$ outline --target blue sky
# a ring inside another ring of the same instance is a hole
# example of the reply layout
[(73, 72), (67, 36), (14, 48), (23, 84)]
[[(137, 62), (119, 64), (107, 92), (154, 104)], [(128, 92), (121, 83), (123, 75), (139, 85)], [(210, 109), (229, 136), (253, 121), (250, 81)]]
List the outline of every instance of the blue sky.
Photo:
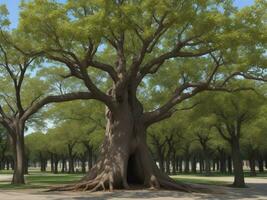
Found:
[[(18, 20), (19, 6), (20, 0), (0, 0), (0, 4), (6, 4), (9, 10), (10, 14), (10, 16), (9, 17), (12, 23), (12, 27), (15, 27), (17, 24)], [(245, 6), (253, 4), (254, 0), (234, 0), (236, 6), (237, 6), (241, 8)], [(59, 1), (63, 1), (65, 0), (61, 0)]]

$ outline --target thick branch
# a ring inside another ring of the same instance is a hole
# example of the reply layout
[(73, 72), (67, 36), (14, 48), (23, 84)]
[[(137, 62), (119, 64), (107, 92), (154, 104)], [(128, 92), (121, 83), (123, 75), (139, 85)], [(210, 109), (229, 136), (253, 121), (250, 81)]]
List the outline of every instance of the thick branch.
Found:
[[(196, 52), (183, 52), (179, 50), (185, 45), (184, 42), (182, 42), (174, 49), (151, 60), (143, 66), (141, 70), (140, 69), (141, 74), (140, 79), (141, 79), (146, 75), (150, 73), (151, 73), (151, 69), (156, 65), (160, 65), (169, 59), (179, 57), (198, 57), (209, 54), (214, 51), (216, 50), (212, 49), (209, 49), (204, 51)], [(156, 73), (153, 71), (152, 69), (152, 73)]]
[(93, 67), (99, 69), (108, 73), (115, 83), (116, 82), (118, 81), (118, 77), (116, 72), (111, 65), (108, 65), (108, 64), (97, 61), (91, 61), (89, 64)]
[(26, 121), (29, 117), (35, 113), (44, 106), (51, 103), (56, 103), (70, 101), (84, 99), (96, 99), (94, 95), (92, 93), (86, 92), (72, 92), (74, 93), (69, 93), (61, 95), (48, 96), (35, 103), (30, 107), (26, 110), (21, 119), (22, 121)]
[(217, 124), (216, 128), (223, 139), (224, 139), (229, 142), (231, 142), (231, 138), (227, 137), (224, 132), (222, 128), (218, 125)]

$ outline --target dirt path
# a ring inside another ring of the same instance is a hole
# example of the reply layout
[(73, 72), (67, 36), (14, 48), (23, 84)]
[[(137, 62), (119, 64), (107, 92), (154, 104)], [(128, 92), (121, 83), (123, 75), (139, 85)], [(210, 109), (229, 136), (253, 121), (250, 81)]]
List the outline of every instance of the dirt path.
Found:
[[(129, 190), (127, 191), (103, 192), (90, 193), (86, 192), (59, 192), (47, 193), (40, 190), (30, 190), (26, 189), (22, 190), (0, 190), (0, 199), (3, 200), (64, 200), (132, 200), (138, 200), (142, 199), (157, 200), (172, 200), (176, 199), (189, 200), (198, 200), (202, 199), (221, 200), (233, 200), (237, 199), (248, 200), (254, 199), (263, 200), (267, 200), (267, 178), (246, 178), (249, 188), (239, 189), (231, 188), (227, 187), (211, 186), (214, 190), (218, 192), (217, 194), (196, 194), (198, 193), (191, 194), (173, 191), (157, 191), (143, 190), (133, 191)], [(195, 177), (191, 176), (188, 178), (197, 178), (213, 180), (220, 181), (232, 181), (231, 177)], [(6, 180), (11, 177), (0, 175), (0, 181)]]

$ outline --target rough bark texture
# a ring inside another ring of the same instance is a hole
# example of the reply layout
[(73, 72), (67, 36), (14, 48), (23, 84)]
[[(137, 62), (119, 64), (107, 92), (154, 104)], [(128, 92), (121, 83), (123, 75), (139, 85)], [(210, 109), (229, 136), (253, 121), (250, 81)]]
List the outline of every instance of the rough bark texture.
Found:
[(233, 161), (234, 175), (234, 181), (233, 186), (236, 187), (245, 187), (244, 175), (243, 168), (243, 162), (241, 156), (239, 144), (239, 140), (236, 138), (237, 139), (233, 139), (232, 144), (232, 157)]
[(11, 137), (10, 138), (12, 147), (13, 147), (14, 168), (13, 176), (12, 180), (12, 184), (25, 184), (24, 176), (25, 172), (25, 154), (24, 149), (25, 151), (24, 145), (25, 147), (24, 140), (24, 124), (17, 122), (18, 123), (14, 123), (11, 135), (13, 136)]
[(201, 188), (194, 188), (186, 184), (177, 183), (159, 170), (150, 153), (146, 141), (146, 129), (139, 115), (142, 111), (137, 103), (133, 107), (124, 102), (119, 107), (115, 112), (111, 113), (108, 109), (106, 113), (107, 121), (106, 131), (103, 145), (102, 146), (98, 162), (93, 167), (87, 175), (77, 184), (58, 188), (54, 188), (51, 190), (86, 190), (93, 191), (100, 190), (127, 189), (133, 186), (140, 185), (138, 186), (149, 188), (158, 188), (175, 189), (187, 192), (194, 191), (201, 191)]

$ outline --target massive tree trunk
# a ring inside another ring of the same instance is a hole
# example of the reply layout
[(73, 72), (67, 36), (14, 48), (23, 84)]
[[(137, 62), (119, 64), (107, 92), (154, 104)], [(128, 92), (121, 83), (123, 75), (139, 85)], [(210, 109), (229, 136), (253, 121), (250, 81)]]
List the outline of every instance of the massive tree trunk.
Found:
[(233, 186), (236, 187), (245, 187), (244, 175), (243, 168), (243, 162), (241, 156), (239, 141), (239, 139), (238, 138), (234, 138), (233, 137), (231, 146), (232, 150), (233, 165), (234, 171), (234, 181)]
[(51, 189), (54, 190), (88, 190), (92, 191), (109, 189), (111, 192), (114, 188), (119, 189), (126, 189), (133, 185), (138, 185), (149, 188), (159, 188), (161, 187), (171, 189), (176, 189), (184, 191), (193, 191), (192, 187), (186, 184), (178, 184), (173, 180), (159, 170), (149, 151), (146, 141), (146, 128), (142, 121), (140, 113), (134, 112), (132, 111), (141, 111), (137, 107), (133, 108), (124, 102), (112, 113), (108, 110), (106, 113), (107, 119), (107, 123), (105, 136), (98, 161), (84, 178), (77, 184), (59, 188)]

